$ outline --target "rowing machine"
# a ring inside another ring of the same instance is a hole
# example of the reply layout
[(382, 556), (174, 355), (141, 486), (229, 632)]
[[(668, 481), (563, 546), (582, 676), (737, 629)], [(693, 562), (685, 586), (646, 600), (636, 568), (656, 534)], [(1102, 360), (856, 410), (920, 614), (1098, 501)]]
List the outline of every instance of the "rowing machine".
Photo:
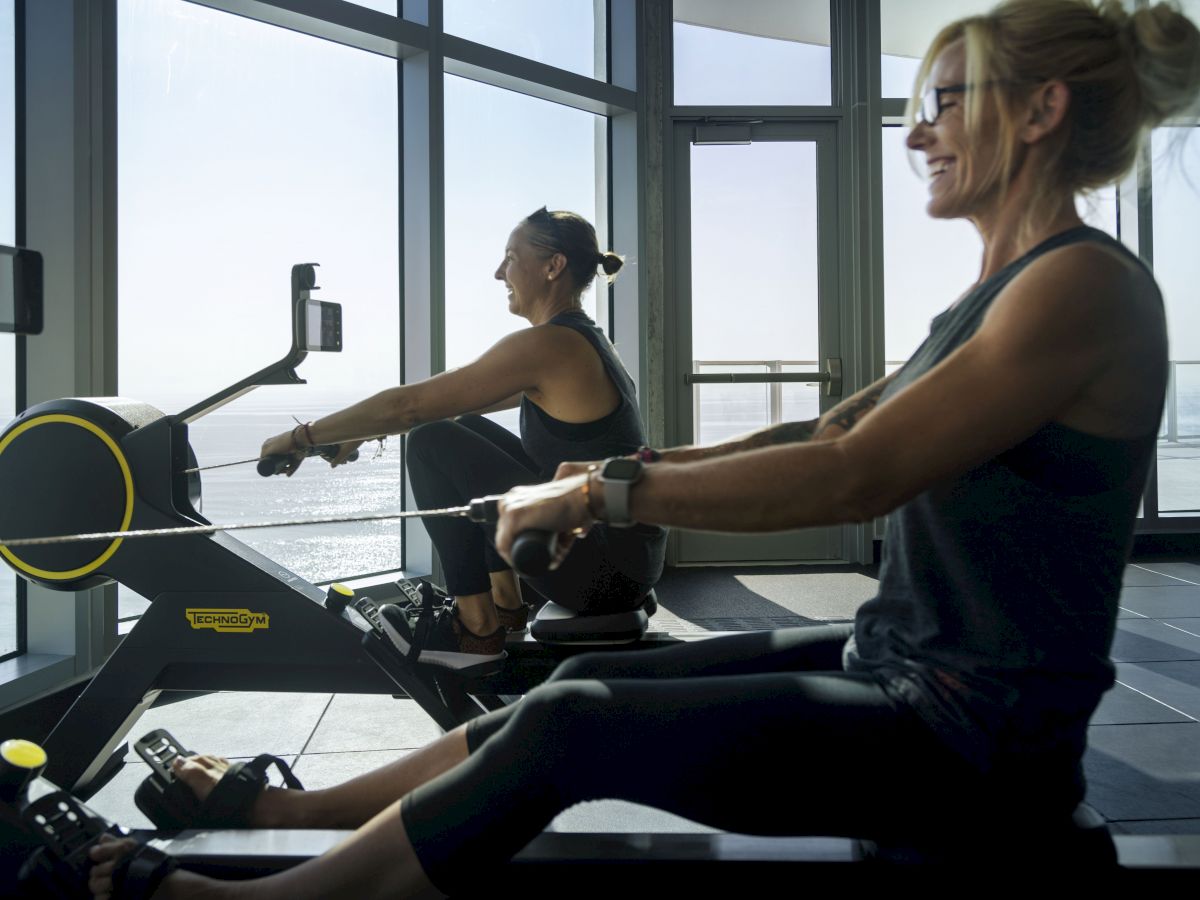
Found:
[[(117, 398), (65, 399), (41, 404), (22, 413), (0, 435), (0, 538), (0, 555), (25, 578), (58, 590), (79, 590), (118, 581), (152, 603), (47, 738), (52, 778), (86, 800), (120, 767), (125, 751), (114, 753), (130, 728), (162, 691), (305, 691), (396, 694), (399, 686), (446, 730), (500, 703), (497, 695), (519, 693), (544, 679), (565, 653), (529, 642), (509, 645), (510, 660), (496, 689), (421, 665), (380, 670), (355, 629), (330, 628), (324, 591), (242, 543), (200, 515), (201, 472), (188, 439), (188, 424), (262, 384), (303, 383), (295, 371), (310, 351), (338, 351), (341, 347), (340, 306), (312, 299), (316, 276), (311, 263), (293, 266), (291, 281), (292, 348), (283, 359), (174, 416), (146, 404)], [(551, 552), (548, 534), (521, 536), (517, 567), (544, 564)], [(368, 591), (375, 601), (395, 600), (405, 586), (387, 582)], [(495, 516), (495, 503), (488, 508), (463, 507), (439, 513), (481, 517)], [(142, 539), (130, 532), (154, 532), (164, 539)], [(40, 540), (72, 534), (71, 540)], [(428, 510), (398, 515), (429, 515)]]

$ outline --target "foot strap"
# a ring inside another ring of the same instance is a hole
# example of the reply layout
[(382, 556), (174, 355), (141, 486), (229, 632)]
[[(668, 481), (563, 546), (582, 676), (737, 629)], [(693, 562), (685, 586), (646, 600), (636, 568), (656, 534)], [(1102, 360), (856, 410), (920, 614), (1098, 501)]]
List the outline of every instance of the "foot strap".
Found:
[(232, 764), (198, 811), (203, 824), (210, 827), (242, 827), (248, 824), (248, 815), (257, 797), (268, 785), (267, 771), (273, 764), (282, 776), (285, 784), (289, 789), (303, 790), (303, 786), (285, 761), (275, 755), (263, 754), (250, 761)]
[(165, 877), (177, 868), (177, 863), (174, 857), (146, 844), (142, 844), (133, 852), (122, 859), (112, 873), (113, 893), (114, 900), (148, 900), (155, 892)]
[[(85, 896), (88, 892), (88, 881), (93, 865), (89, 852), (105, 834), (123, 838), (124, 832), (65, 791), (53, 791), (28, 804), (21, 812), (21, 817), (29, 832), (43, 844), (22, 866), (19, 879), (27, 895), (41, 897)], [(165, 877), (177, 867), (175, 859), (155, 848), (142, 844), (121, 860), (113, 871), (114, 897), (124, 900), (145, 900), (151, 896)]]
[(420, 607), (414, 610), (415, 604), (384, 604), (380, 609), (380, 613), (408, 646), (404, 649), (393, 640), (386, 641), (393, 649), (402, 654), (406, 663), (414, 664), (418, 662), (422, 650), (428, 647), (430, 635), (437, 621), (437, 616), (449, 608), (445, 604), (445, 597), (429, 582), (421, 581), (418, 588), (421, 599)]
[(273, 764), (278, 770), (289, 789), (303, 790), (303, 786), (285, 761), (276, 756), (263, 754), (248, 762), (234, 762), (201, 805), (190, 787), (177, 778), (171, 766), (175, 758), (195, 755), (188, 751), (167, 731), (159, 729), (148, 734), (135, 744), (135, 749), (152, 770), (135, 792), (135, 801), (140, 810), (160, 828), (175, 829), (194, 827), (242, 827), (246, 825), (249, 813), (258, 795), (268, 784), (267, 771)]

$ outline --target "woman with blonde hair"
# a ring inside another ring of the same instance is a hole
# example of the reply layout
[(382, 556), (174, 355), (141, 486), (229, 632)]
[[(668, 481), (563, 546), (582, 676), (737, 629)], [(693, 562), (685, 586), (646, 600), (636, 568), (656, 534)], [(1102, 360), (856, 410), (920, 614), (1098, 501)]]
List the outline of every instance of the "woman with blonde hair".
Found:
[[(1159, 3), (1128, 14), (1115, 2), (1012, 0), (983, 15), (957, 21), (938, 34), (920, 70), (909, 145), (928, 165), (930, 215), (972, 220), (985, 242), (979, 279), (932, 324), (929, 336), (904, 368), (853, 396), (814, 422), (781, 426), (715, 447), (678, 449), (628, 478), (624, 497), (597, 491), (595, 466), (563, 466), (556, 481), (509, 492), (496, 538), (501, 554), (527, 528), (571, 534), (609, 518), (688, 528), (753, 532), (889, 518), (878, 596), (863, 606), (853, 625), (803, 628), (692, 642), (662, 651), (574, 657), (520, 704), (481, 717), (407, 758), (327, 792), (266, 791), (259, 795), (253, 815), (260, 824), (366, 825), (337, 851), (284, 873), (237, 886), (240, 896), (388, 896), (457, 893), (488, 883), (495, 869), (567, 805), (605, 796), (649, 804), (719, 828), (758, 833), (902, 837), (926, 826), (960, 832), (985, 808), (996, 826), (1024, 829), (1021, 853), (1055, 858), (1052, 840), (1085, 793), (1080, 768), (1089, 717), (1115, 677), (1109, 654), (1121, 581), (1162, 408), (1168, 351), (1161, 298), (1151, 273), (1119, 243), (1079, 221), (1074, 196), (1122, 177), (1150, 128), (1195, 105), (1200, 86), (1200, 32), (1173, 8)], [(102, 896), (128, 843), (96, 846), (91, 887)], [(220, 896), (223, 887), (179, 872), (167, 880), (168, 896)], [(204, 795), (219, 775), (219, 765), (202, 759), (181, 764), (179, 775)]]

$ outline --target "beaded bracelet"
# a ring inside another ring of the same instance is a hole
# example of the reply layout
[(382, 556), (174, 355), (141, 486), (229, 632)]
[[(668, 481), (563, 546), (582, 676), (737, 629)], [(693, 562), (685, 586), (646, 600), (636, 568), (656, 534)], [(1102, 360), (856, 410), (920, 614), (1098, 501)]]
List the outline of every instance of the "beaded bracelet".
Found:
[[(291, 436), (292, 449), (299, 450), (314, 446), (315, 442), (312, 437), (310, 428), (311, 422), (307, 423), (299, 423), (292, 429)], [(303, 431), (304, 438), (307, 443), (303, 445), (297, 440), (297, 432)]]

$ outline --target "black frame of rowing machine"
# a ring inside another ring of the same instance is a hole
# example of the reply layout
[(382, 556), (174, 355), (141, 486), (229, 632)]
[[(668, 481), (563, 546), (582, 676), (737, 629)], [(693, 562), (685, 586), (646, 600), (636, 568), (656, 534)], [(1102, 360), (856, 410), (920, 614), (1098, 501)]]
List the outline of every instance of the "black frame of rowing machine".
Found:
[[(119, 770), (123, 753), (113, 753), (137, 719), (164, 690), (197, 691), (232, 690), (345, 691), (392, 694), (397, 690), (362, 650), (356, 636), (329, 627), (322, 591), (225, 533), (125, 542), (98, 574), (115, 579), (153, 602), (47, 737), (51, 777), (87, 798)], [(199, 475), (183, 473), (194, 464), (188, 441), (188, 424), (262, 384), (302, 384), (294, 369), (308, 356), (307, 305), (315, 285), (314, 263), (293, 265), (291, 276), (292, 349), (281, 360), (176, 415), (164, 417), (125, 434), (119, 444), (137, 478), (131, 530), (211, 524), (192, 506)], [(246, 610), (266, 616), (268, 626), (243, 634), (192, 627), (186, 610), (198, 609)], [(102, 427), (114, 428), (105, 411), (85, 402)], [(430, 692), (421, 683), (413, 682), (413, 695)]]
[[(498, 676), (480, 681), (426, 666), (381, 666), (353, 628), (332, 627), (322, 590), (225, 533), (125, 541), (96, 575), (117, 580), (153, 602), (46, 738), (49, 778), (86, 800), (122, 767), (124, 737), (161, 691), (275, 691), (407, 694), (446, 731), (504, 702), (504, 695), (520, 694), (542, 681), (564, 656), (594, 647), (550, 648), (531, 641), (510, 645), (510, 662)], [(130, 530), (211, 524), (193, 508), (193, 491), (198, 491), (198, 474), (183, 474), (194, 465), (188, 441), (188, 423), (263, 384), (302, 383), (294, 369), (307, 356), (304, 313), (312, 283), (310, 263), (292, 269), (293, 348), (282, 360), (177, 415), (167, 416), (132, 430), (100, 402), (68, 401), (112, 434), (124, 434), (118, 441), (135, 476), (136, 489)], [(241, 633), (219, 632), (190, 622), (187, 610), (244, 610), (264, 616), (267, 626)], [(379, 590), (363, 592), (377, 601), (398, 598), (400, 590), (393, 585), (391, 598)], [(652, 635), (639, 646), (659, 646), (668, 636)]]

